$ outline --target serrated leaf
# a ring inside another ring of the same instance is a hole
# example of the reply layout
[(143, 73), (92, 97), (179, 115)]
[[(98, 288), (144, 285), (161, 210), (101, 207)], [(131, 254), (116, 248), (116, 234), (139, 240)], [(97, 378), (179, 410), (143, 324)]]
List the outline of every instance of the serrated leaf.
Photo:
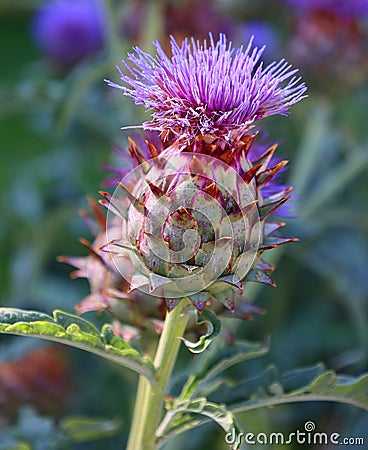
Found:
[(260, 373), (254, 376), (240, 382), (223, 378), (218, 379), (215, 388), (208, 396), (209, 400), (218, 403), (224, 403), (230, 406), (239, 401), (257, 397), (262, 398), (268, 395), (270, 386), (275, 386), (278, 380), (278, 376), (277, 369), (273, 366), (271, 366)]
[(197, 314), (197, 323), (200, 324), (205, 323), (207, 330), (205, 334), (201, 335), (197, 342), (192, 342), (184, 338), (181, 339), (189, 350), (193, 353), (201, 353), (206, 350), (216, 336), (218, 336), (221, 330), (221, 323), (219, 319), (212, 312), (207, 309), (205, 309), (202, 314)]
[(92, 335), (97, 336), (95, 337), (100, 338), (100, 334), (98, 330), (95, 325), (79, 316), (74, 315), (60, 310), (56, 310), (53, 312), (54, 320), (64, 328), (68, 328), (69, 325), (78, 325), (79, 329), (83, 332)]
[(0, 333), (37, 337), (60, 343), (82, 349), (129, 368), (144, 376), (152, 382), (154, 378), (154, 369), (151, 361), (142, 357), (138, 351), (133, 348), (121, 338), (113, 335), (110, 326), (104, 326), (101, 333), (97, 329), (93, 324), (75, 315), (58, 310), (54, 311), (53, 317), (46, 314), (35, 311), (29, 311), (12, 308), (0, 308)]
[[(368, 373), (358, 377), (339, 375), (328, 369), (322, 364), (317, 365), (292, 371), (280, 376), (276, 368), (271, 366), (260, 374), (245, 380), (240, 383), (235, 380), (218, 379), (216, 389), (206, 397), (211, 404), (226, 404), (226, 408), (233, 414), (249, 411), (259, 408), (304, 401), (326, 401), (350, 404), (368, 411)], [(174, 418), (172, 412), (177, 400), (171, 400), (173, 406), (169, 405), (168, 411), (161, 425), (161, 432), (165, 431), (165, 438), (170, 437), (209, 422), (209, 417), (194, 417), (187, 411), (179, 411)], [(190, 403), (194, 400), (186, 400)]]
[[(176, 433), (184, 431), (183, 426), (187, 429), (188, 419), (187, 415), (195, 414), (199, 414), (214, 421), (223, 428), (226, 433), (234, 433), (235, 439), (235, 444), (230, 447), (234, 450), (239, 448), (240, 439), (236, 439), (239, 436), (240, 430), (236, 423), (234, 416), (225, 406), (210, 402), (204, 397), (200, 397), (193, 400), (181, 401), (174, 401), (159, 427), (157, 431), (157, 435), (162, 437), (173, 431), (175, 428)], [(170, 424), (170, 428), (166, 429), (168, 424)]]
[[(237, 412), (246, 411), (261, 407), (293, 402), (300, 401), (330, 401), (350, 404), (360, 408), (368, 410), (368, 374), (357, 377), (338, 375), (332, 370), (326, 370), (321, 363), (310, 368), (297, 369), (282, 376), (278, 376), (276, 370), (274, 370), (272, 379), (268, 379), (267, 385), (264, 382), (264, 377), (259, 379), (259, 385), (253, 384), (253, 391), (244, 389), (248, 380), (235, 388), (239, 396), (236, 400), (233, 394), (231, 399), (224, 397), (225, 390), (224, 385), (220, 386), (218, 392), (223, 392), (217, 399), (220, 401), (226, 401), (232, 411)], [(243, 390), (243, 399), (240, 398)]]
[(77, 416), (65, 418), (60, 422), (60, 427), (65, 433), (72, 443), (77, 443), (95, 440), (109, 437), (117, 435), (121, 430), (122, 425), (119, 420), (109, 420), (101, 418), (94, 418)]

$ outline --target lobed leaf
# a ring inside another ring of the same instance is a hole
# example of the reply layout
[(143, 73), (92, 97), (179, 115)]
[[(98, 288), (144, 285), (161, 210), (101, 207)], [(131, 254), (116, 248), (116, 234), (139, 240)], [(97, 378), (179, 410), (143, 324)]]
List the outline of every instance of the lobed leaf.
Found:
[(35, 311), (30, 311), (12, 308), (0, 308), (0, 333), (37, 337), (71, 346), (88, 351), (104, 358), (131, 369), (144, 376), (151, 382), (154, 380), (154, 369), (151, 361), (142, 357), (138, 351), (133, 348), (120, 337), (113, 335), (110, 325), (104, 325), (100, 334), (95, 325), (78, 316), (58, 310), (55, 310), (52, 316)]
[[(259, 390), (259, 394), (254, 397), (245, 399), (241, 401), (235, 400), (230, 408), (235, 412), (246, 411), (264, 406), (269, 406), (286, 403), (305, 401), (329, 401), (350, 404), (363, 409), (368, 410), (368, 374), (364, 374), (359, 377), (340, 375), (331, 370), (326, 370), (321, 363), (311, 368), (307, 369), (306, 368), (295, 370), (286, 374), (278, 379), (276, 370), (274, 372), (275, 376), (273, 381), (264, 388)], [(308, 382), (305, 381), (309, 378)]]
[[(159, 436), (164, 436), (167, 431), (166, 426), (170, 424), (170, 431), (175, 430), (175, 435), (187, 429), (189, 424), (193, 425), (192, 421), (188, 420), (188, 414), (198, 414), (214, 421), (223, 428), (226, 433), (234, 433), (235, 438), (239, 435), (240, 430), (236, 423), (234, 416), (225, 406), (210, 402), (204, 397), (200, 397), (193, 400), (187, 400), (185, 401), (177, 400), (173, 402), (167, 414), (158, 429), (156, 434)], [(240, 439), (235, 439), (236, 444), (231, 447), (234, 450), (238, 450)], [(175, 416), (175, 418), (171, 424), (170, 423)]]
[[(295, 370), (280, 376), (275, 367), (271, 366), (262, 373), (240, 383), (222, 378), (217, 380), (212, 386), (213, 390), (205, 399), (205, 404), (211, 405), (211, 410), (221, 412), (219, 421), (214, 415), (202, 413), (200, 406), (204, 401), (203, 397), (188, 400), (174, 399), (168, 406), (168, 410), (159, 429), (161, 433), (162, 439), (181, 433), (187, 430), (204, 424), (210, 419), (214, 420), (222, 426), (230, 423), (228, 416), (224, 416), (225, 404), (227, 413), (235, 414), (263, 407), (269, 407), (280, 404), (308, 401), (329, 401), (350, 404), (368, 411), (368, 374), (357, 377), (338, 375), (331, 370), (327, 370), (323, 364), (318, 364), (314, 366)], [(234, 422), (234, 430), (230, 430), (235, 434), (239, 432)], [(201, 414), (203, 417), (194, 417), (192, 413)], [(217, 410), (213, 405), (223, 409)], [(207, 408), (203, 406), (203, 412)]]

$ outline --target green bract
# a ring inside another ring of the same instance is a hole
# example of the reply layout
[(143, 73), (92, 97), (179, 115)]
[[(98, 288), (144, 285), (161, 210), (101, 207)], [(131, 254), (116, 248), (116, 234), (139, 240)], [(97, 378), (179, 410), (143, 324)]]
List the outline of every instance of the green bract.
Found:
[[(220, 141), (197, 140), (196, 147), (189, 146), (180, 152), (174, 145), (160, 155), (150, 147), (153, 159), (145, 159), (132, 141), (130, 151), (141, 164), (124, 177), (112, 196), (105, 194), (109, 207), (108, 224), (116, 223), (116, 215), (120, 220), (121, 236), (117, 239), (115, 234), (103, 249), (110, 252), (116, 267), (124, 278), (125, 268), (121, 261), (128, 257), (133, 263), (136, 273), (129, 279), (130, 291), (140, 290), (147, 294), (165, 298), (169, 310), (175, 307), (180, 298), (188, 297), (200, 312), (215, 299), (232, 311), (237, 310), (239, 315), (246, 314), (246, 306), (237, 308), (234, 303), (243, 299), (243, 283), (247, 281), (257, 281), (272, 285), (273, 281), (267, 274), (272, 268), (259, 258), (264, 250), (294, 239), (269, 238), (284, 223), (265, 223), (269, 215), (289, 198), (290, 187), (284, 187), (269, 198), (263, 198), (262, 189), (286, 163), (282, 161), (270, 166), (276, 146), (265, 149), (254, 162), (249, 159), (249, 149), (256, 135), (245, 135), (230, 152), (222, 150)], [(209, 155), (208, 146), (211, 146), (213, 156)], [(107, 234), (114, 227), (107, 225)]]

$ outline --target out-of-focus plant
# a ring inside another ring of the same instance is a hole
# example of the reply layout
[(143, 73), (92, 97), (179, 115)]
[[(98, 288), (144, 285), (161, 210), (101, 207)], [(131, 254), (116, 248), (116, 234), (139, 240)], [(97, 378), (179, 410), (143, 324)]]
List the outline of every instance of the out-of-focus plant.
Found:
[[(303, 64), (303, 68), (310, 71), (309, 77), (317, 75), (323, 89), (329, 86), (322, 83), (330, 77), (334, 77), (335, 81), (339, 81), (340, 89), (346, 89), (344, 85), (353, 86), (363, 82), (367, 68), (366, 54), (367, 50), (367, 33), (365, 25), (368, 15), (368, 3), (364, 0), (360, 0), (348, 2), (341, 0), (332, 1), (328, 0), (317, 1), (291, 0), (284, 0), (290, 9), (293, 27), (290, 43), (290, 50), (293, 60)], [(322, 72), (325, 76), (321, 77)]]
[(58, 1), (53, 0), (44, 3), (33, 19), (32, 28), (32, 33), (38, 47), (53, 64), (61, 69), (69, 69), (87, 57), (96, 53), (104, 47), (107, 37), (106, 13), (104, 9), (104, 3), (99, 0), (73, 0)]

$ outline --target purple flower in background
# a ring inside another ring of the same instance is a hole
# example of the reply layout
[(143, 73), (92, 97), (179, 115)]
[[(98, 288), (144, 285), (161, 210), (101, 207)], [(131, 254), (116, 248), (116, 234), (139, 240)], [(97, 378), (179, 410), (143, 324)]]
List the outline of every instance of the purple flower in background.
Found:
[[(367, 47), (366, 32), (364, 28), (364, 20), (368, 14), (368, 0), (284, 0), (293, 14), (293, 34), (289, 43), (289, 51), (292, 58), (295, 63), (302, 66), (304, 70), (309, 70), (310, 77), (315, 77), (314, 85), (320, 85), (325, 91), (335, 87), (345, 89), (365, 82), (365, 76), (367, 65)], [(331, 79), (338, 82), (331, 83)], [(321, 77), (322, 72), (325, 76)]]
[(35, 43), (44, 54), (56, 65), (60, 68), (70, 68), (86, 57), (98, 51), (103, 47), (105, 38), (105, 14), (103, 4), (100, 0), (51, 0), (44, 3), (34, 17), (32, 23), (32, 33)]
[(300, 13), (315, 11), (328, 11), (336, 15), (347, 18), (359, 17), (368, 14), (368, 0), (285, 0), (287, 4), (288, 4), (295, 8), (295, 9), (299, 9)]
[(188, 141), (198, 135), (211, 134), (228, 140), (239, 134), (244, 133), (254, 121), (275, 114), (286, 115), (290, 106), (303, 98), (306, 87), (295, 74), (298, 71), (284, 60), (273, 62), (265, 67), (259, 62), (264, 49), (252, 48), (252, 39), (246, 48), (232, 49), (232, 42), (227, 42), (226, 36), (221, 33), (216, 43), (210, 33), (209, 42), (184, 39), (180, 47), (172, 36), (171, 39), (172, 56), (168, 57), (158, 42), (154, 43), (158, 54), (153, 57), (136, 46), (134, 54), (129, 54), (129, 59), (135, 67), (131, 67), (123, 61), (128, 74), (119, 70), (124, 87), (109, 81), (109, 85), (122, 90), (124, 94), (134, 99), (137, 104), (142, 104), (153, 111), (152, 115), (153, 121), (143, 123), (143, 128), (160, 131), (164, 138), (168, 135), (177, 139)]
[(280, 39), (277, 33), (273, 27), (266, 22), (253, 20), (255, 21), (248, 21), (238, 26), (235, 32), (236, 40), (242, 42), (248, 42), (254, 35), (253, 44), (254, 46), (259, 47), (266, 46), (265, 55), (274, 55), (279, 53), (280, 47)]

